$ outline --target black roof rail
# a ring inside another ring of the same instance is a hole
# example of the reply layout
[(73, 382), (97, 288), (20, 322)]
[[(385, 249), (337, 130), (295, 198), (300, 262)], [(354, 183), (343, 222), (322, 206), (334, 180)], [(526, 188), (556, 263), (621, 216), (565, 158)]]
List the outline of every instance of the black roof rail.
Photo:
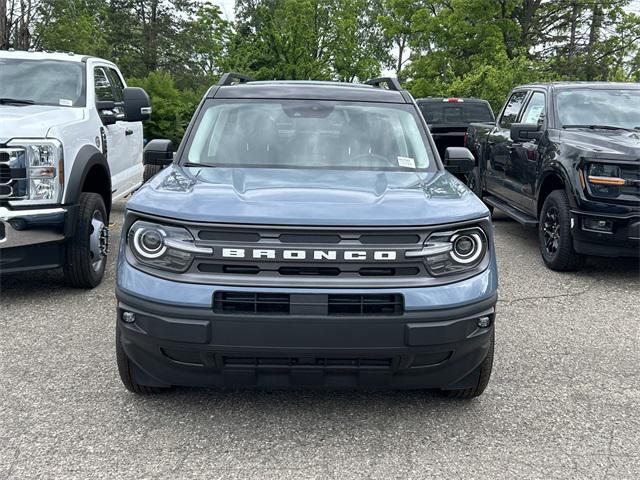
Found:
[(220, 78), (217, 84), (219, 86), (224, 86), (233, 85), (234, 83), (241, 84), (246, 83), (252, 81), (250, 77), (237, 73), (230, 72), (228, 73), (224, 73)]
[(386, 84), (388, 90), (401, 91), (402, 87), (399, 82), (397, 78), (393, 77), (381, 77), (377, 78), (373, 78), (365, 82), (365, 84), (380, 88), (381, 84)]

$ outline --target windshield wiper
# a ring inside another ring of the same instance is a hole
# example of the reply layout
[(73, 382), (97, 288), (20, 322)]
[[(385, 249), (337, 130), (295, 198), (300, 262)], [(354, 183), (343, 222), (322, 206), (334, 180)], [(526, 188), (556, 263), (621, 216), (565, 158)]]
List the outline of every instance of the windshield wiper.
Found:
[(613, 130), (618, 130), (633, 131), (634, 129), (619, 126), (603, 125), (581, 125), (578, 124), (574, 125), (564, 125), (561, 127), (565, 129), (572, 128), (581, 128), (592, 129)]
[(215, 167), (215, 165), (214, 165), (203, 163), (183, 162), (185, 163), (179, 164), (179, 165), (183, 167), (200, 168), (205, 167)]
[(36, 103), (32, 100), (21, 99), (5, 98), (0, 98), (0, 104), (7, 104), (28, 105), (32, 105)]

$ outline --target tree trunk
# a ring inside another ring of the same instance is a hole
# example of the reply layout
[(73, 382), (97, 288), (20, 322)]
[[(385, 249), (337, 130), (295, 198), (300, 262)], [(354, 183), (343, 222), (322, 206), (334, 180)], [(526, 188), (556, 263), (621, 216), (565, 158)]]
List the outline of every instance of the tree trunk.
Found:
[(594, 3), (592, 9), (592, 19), (589, 33), (589, 37), (587, 53), (587, 63), (585, 71), (586, 80), (591, 81), (595, 79), (597, 72), (597, 65), (595, 65), (595, 52), (598, 41), (603, 19), (603, 14), (601, 6), (597, 3)]
[(568, 64), (572, 65), (575, 57), (576, 51), (576, 38), (577, 26), (579, 11), (579, 5), (576, 1), (572, 5), (572, 9), (570, 19), (570, 36), (568, 48)]
[(9, 34), (7, 14), (7, 0), (0, 0), (0, 50), (5, 50), (9, 48)]

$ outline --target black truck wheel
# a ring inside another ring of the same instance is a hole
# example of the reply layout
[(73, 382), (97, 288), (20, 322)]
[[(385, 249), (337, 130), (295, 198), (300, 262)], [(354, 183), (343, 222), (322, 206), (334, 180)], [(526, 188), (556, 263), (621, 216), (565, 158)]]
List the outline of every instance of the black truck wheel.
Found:
[(158, 173), (163, 169), (163, 167), (159, 165), (145, 165), (144, 167), (143, 178), (143, 183), (145, 183)]
[(95, 193), (84, 192), (80, 194), (78, 225), (74, 236), (65, 247), (65, 256), (63, 268), (65, 279), (69, 285), (79, 288), (93, 288), (100, 284), (104, 275), (109, 238), (108, 229), (108, 218), (104, 202), (101, 196)]
[(138, 395), (153, 395), (168, 390), (167, 388), (155, 387), (140, 385), (134, 381), (131, 372), (131, 363), (122, 346), (120, 332), (118, 328), (116, 328), (116, 359), (119, 375), (122, 382), (126, 389)]
[(573, 247), (573, 239), (571, 229), (570, 205), (565, 190), (554, 190), (545, 200), (541, 212), (538, 225), (538, 233), (540, 249), (543, 260), (548, 268), (558, 271), (572, 271), (581, 268), (585, 262), (585, 257), (577, 253)]
[(477, 372), (479, 370), (478, 384), (471, 388), (454, 390), (443, 390), (443, 394), (448, 398), (469, 399), (480, 396), (485, 390), (489, 383), (493, 365), (495, 337), (495, 333), (492, 333), (491, 342), (487, 355), (481, 364), (477, 368)]

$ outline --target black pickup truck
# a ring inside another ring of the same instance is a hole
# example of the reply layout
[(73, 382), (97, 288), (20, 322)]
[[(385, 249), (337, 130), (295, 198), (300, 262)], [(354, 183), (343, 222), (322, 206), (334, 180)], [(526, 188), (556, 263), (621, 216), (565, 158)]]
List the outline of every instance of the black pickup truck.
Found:
[(494, 124), (495, 118), (490, 105), (486, 100), (471, 98), (436, 98), (430, 97), (416, 100), (431, 133), (441, 158), (445, 158), (445, 152), (448, 147), (463, 147), (469, 124), (476, 122)]
[(640, 252), (640, 84), (564, 82), (519, 86), (512, 91), (495, 124), (491, 125), (475, 123), (468, 128), (466, 144), (476, 158), (476, 168), (466, 177), (467, 184), (488, 206), (498, 208), (522, 224), (537, 228), (542, 257), (548, 267), (555, 270), (574, 270), (583, 265), (586, 255), (617, 257), (638, 257)]

